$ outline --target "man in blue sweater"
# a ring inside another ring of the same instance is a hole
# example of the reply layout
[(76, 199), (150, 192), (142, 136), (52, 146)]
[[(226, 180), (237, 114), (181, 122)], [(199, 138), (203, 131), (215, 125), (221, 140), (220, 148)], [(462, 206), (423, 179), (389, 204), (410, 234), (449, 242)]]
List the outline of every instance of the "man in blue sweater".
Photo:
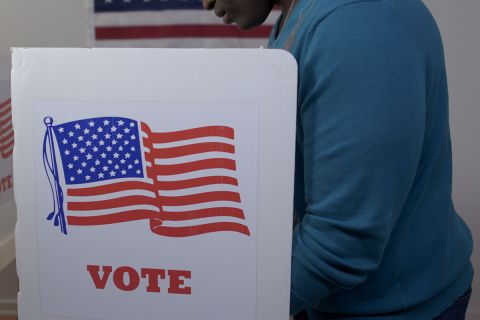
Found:
[(261, 24), (276, 3), (284, 12), (271, 33), (269, 47), (289, 50), (295, 57), (299, 66), (299, 83), (295, 193), (295, 214), (299, 222), (294, 231), (292, 265), (291, 315), (306, 309), (309, 319), (463, 319), (468, 302), (473, 273), (470, 260), (472, 241), (470, 232), (453, 207), (451, 196), (451, 148), (448, 115), (448, 91), (441, 37), (433, 18), (420, 0), (203, 0), (205, 8), (212, 10), (227, 23), (235, 23), (245, 29)]

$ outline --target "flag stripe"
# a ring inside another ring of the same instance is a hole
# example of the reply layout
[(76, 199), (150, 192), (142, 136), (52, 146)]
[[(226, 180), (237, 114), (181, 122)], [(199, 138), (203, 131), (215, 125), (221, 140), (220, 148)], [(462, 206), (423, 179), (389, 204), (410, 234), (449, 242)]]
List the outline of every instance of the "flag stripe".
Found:
[(181, 206), (202, 203), (208, 202), (223, 201), (230, 201), (239, 203), (241, 202), (239, 193), (235, 192), (225, 191), (215, 191), (211, 192), (207, 192), (183, 196), (173, 196), (169, 197), (165, 196), (160, 196), (160, 203), (164, 206)]
[(8, 114), (11, 113), (11, 106), (9, 103), (4, 109), (2, 105), (2, 108), (0, 108), (0, 118), (2, 118)]
[(219, 142), (209, 142), (205, 143), (200, 143), (170, 148), (153, 149), (150, 153), (153, 157), (163, 159), (174, 158), (183, 156), (203, 153), (208, 152), (218, 152), (235, 153), (235, 148), (233, 145)]
[(199, 138), (206, 137), (222, 137), (232, 139), (234, 139), (234, 132), (232, 128), (224, 126), (210, 126), (202, 127), (179, 131), (162, 133), (157, 133), (152, 132), (148, 126), (142, 122), (141, 124), (141, 128), (148, 136), (149, 141), (146, 142), (157, 143), (166, 143)]
[[(11, 131), (0, 139), (0, 144), (3, 144), (10, 140), (10, 139), (14, 137), (14, 132), (12, 129)], [(2, 134), (3, 136), (3, 133)]]
[(97, 27), (95, 31), (97, 40), (116, 40), (121, 39), (125, 40), (132, 39), (150, 39), (173, 38), (188, 38), (192, 37), (215, 38), (227, 38), (231, 37), (242, 38), (265, 38), (269, 36), (272, 26), (262, 26), (246, 31), (241, 31), (238, 27), (230, 25), (172, 25), (156, 26), (152, 25), (150, 26), (109, 27)]
[(127, 181), (125, 182), (121, 182), (104, 185), (101, 185), (93, 187), (79, 188), (74, 188), (76, 189), (71, 188), (67, 190), (67, 196), (92, 196), (105, 194), (136, 189), (151, 191), (153, 191), (153, 185), (145, 182), (135, 181)]
[(67, 219), (69, 225), (85, 226), (102, 225), (110, 224), (127, 222), (131, 221), (149, 219), (158, 218), (159, 214), (158, 212), (146, 210), (133, 210), (129, 211), (104, 215), (82, 217), (78, 216), (68, 216)]
[(156, 185), (161, 190), (174, 190), (185, 189), (203, 186), (209, 185), (220, 184), (227, 184), (229, 185), (238, 186), (238, 182), (235, 178), (227, 176), (206, 176), (208, 177), (203, 177), (184, 180), (172, 181), (158, 181)]
[(95, 5), (94, 12), (119, 12), (142, 11), (152, 11), (175, 10), (202, 9), (203, 7), (201, 0), (195, 1), (151, 1), (149, 2), (145, 1), (141, 4), (132, 3), (127, 1), (115, 3), (111, 2), (109, 3), (105, 1), (100, 0), (96, 0)]
[[(12, 128), (12, 121), (11, 114), (10, 116), (4, 119), (5, 120), (0, 120), (0, 129), (1, 127), (3, 131), (6, 131)], [(5, 128), (2, 127), (6, 125), (9, 124), (9, 126)]]
[(8, 99), (5, 101), (0, 103), (0, 109), (1, 109), (7, 105), (10, 104), (11, 100), (12, 99)]
[(116, 208), (124, 206), (143, 205), (147, 205), (158, 206), (158, 199), (145, 196), (140, 196), (135, 196), (118, 197), (113, 199), (105, 200), (100, 200), (93, 202), (76, 202), (74, 201), (68, 202), (67, 206), (68, 210), (77, 211), (83, 211), (98, 210)]
[(207, 233), (226, 231), (237, 232), (249, 236), (250, 234), (248, 227), (242, 224), (229, 222), (211, 223), (209, 224), (197, 225), (190, 227), (171, 227), (163, 226), (154, 219), (151, 220), (151, 231), (159, 235), (171, 237), (187, 237), (199, 235)]
[(243, 210), (237, 208), (225, 207), (218, 207), (214, 208), (211, 208), (195, 210), (180, 212), (161, 212), (159, 217), (163, 220), (174, 221), (183, 221), (197, 219), (213, 217), (232, 217), (241, 219), (245, 219), (244, 215)]
[(173, 175), (196, 171), (216, 168), (223, 169), (236, 170), (236, 165), (234, 160), (230, 159), (218, 158), (210, 159), (201, 160), (179, 164), (171, 165), (156, 165), (150, 168), (147, 168), (147, 172), (150, 177), (150, 172), (154, 175)]
[(13, 147), (12, 149), (6, 152), (5, 153), (2, 149), (2, 157), (5, 158), (5, 159), (10, 157), (13, 153)]

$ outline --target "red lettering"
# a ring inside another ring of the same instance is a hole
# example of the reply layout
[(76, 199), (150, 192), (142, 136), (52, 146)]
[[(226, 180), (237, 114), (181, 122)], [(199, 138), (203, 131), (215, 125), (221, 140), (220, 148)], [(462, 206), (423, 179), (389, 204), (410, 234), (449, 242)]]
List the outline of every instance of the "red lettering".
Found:
[(104, 289), (108, 280), (109, 276), (112, 271), (112, 267), (110, 266), (104, 266), (102, 267), (103, 271), (103, 275), (101, 278), (99, 274), (100, 268), (100, 266), (96, 265), (87, 265), (87, 271), (89, 272), (92, 279), (96, 288), (99, 289)]
[[(118, 268), (117, 268), (114, 273), (113, 278), (114, 283), (118, 289), (125, 291), (132, 291), (138, 288), (140, 280), (140, 278), (138, 274), (135, 269), (132, 268), (127, 266), (123, 266)], [(127, 275), (127, 273), (129, 277), (129, 281), (128, 286), (125, 282), (125, 275)]]
[(160, 292), (159, 279), (165, 279), (165, 270), (163, 269), (141, 268), (141, 277), (144, 278), (148, 277), (148, 281), (147, 292), (155, 292), (159, 293)]
[(191, 295), (191, 287), (187, 286), (183, 286), (185, 285), (184, 280), (187, 279), (191, 279), (191, 271), (177, 270), (168, 270), (168, 274), (170, 279), (170, 286), (168, 289), (168, 293), (175, 294), (182, 294)]

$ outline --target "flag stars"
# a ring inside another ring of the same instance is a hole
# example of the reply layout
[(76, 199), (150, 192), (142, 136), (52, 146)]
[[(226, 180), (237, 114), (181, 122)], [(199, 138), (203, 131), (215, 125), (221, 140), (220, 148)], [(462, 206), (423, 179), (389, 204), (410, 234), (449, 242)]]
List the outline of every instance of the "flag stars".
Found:
[(91, 177), (88, 175), (86, 177), (85, 175), (85, 180), (88, 181), (89, 181)]
[(67, 144), (68, 142), (68, 140), (67, 139), (63, 139), (62, 142), (63, 144)]
[(116, 172), (112, 170), (112, 171), (109, 172), (110, 176), (112, 177), (116, 176)]
[(98, 135), (96, 134), (94, 134), (91, 136), (93, 140), (96, 140), (98, 137)]
[(103, 132), (103, 128), (102, 127), (98, 127), (97, 130), (98, 133), (102, 133)]
[(73, 177), (70, 177), (70, 181), (73, 182), (75, 181), (75, 177), (71, 176)]
[(90, 127), (94, 127), (95, 123), (92, 121), (91, 121), (88, 123)]
[(127, 167), (128, 169), (132, 169), (133, 167), (130, 163)]
[(133, 145), (130, 149), (133, 153), (136, 149)]
[(86, 155), (86, 159), (89, 160), (91, 160), (93, 156), (90, 154), (90, 153)]
[(77, 172), (78, 176), (79, 175), (83, 173), (83, 170), (82, 169), (78, 169)]
[(70, 153), (70, 151), (69, 150), (66, 150), (65, 149), (64, 154), (68, 156)]
[(68, 131), (68, 136), (71, 137), (75, 136), (74, 135), (74, 134), (71, 130), (69, 133)]
[(130, 129), (128, 128), (124, 128), (124, 133), (128, 134), (130, 131)]
[(113, 167), (117, 170), (119, 169), (119, 165), (117, 164)]
[(96, 170), (96, 168), (94, 167), (92, 167), (89, 169), (91, 173), (94, 173)]
[(116, 136), (117, 139), (120, 139), (124, 136), (120, 133), (118, 133)]
[(86, 141), (86, 146), (91, 146), (92, 142), (90, 141)]
[(86, 127), (83, 131), (85, 135), (89, 134), (90, 132), (91, 131), (87, 128)]
[(112, 151), (112, 147), (111, 146), (107, 146), (106, 149), (108, 152)]
[(126, 160), (125, 159), (121, 159), (120, 162), (121, 164), (125, 164)]
[(141, 170), (137, 169), (139, 170), (136, 170), (136, 173), (139, 174), (141, 173)]
[(102, 167), (103, 171), (108, 171), (109, 167), (108, 169), (108, 166), (104, 166)]
[(103, 158), (106, 158), (106, 154), (104, 153), (103, 153), (99, 155)]
[(126, 175), (127, 171), (126, 173), (126, 170), (122, 170), (121, 173), (122, 175)]
[(83, 136), (79, 136), (78, 139), (78, 141), (83, 141), (84, 139), (84, 137)]
[(80, 130), (81, 128), (81, 127), (77, 122), (74, 127), (76, 128), (74, 129)]
[(108, 120), (104, 120), (103, 123), (104, 127), (105, 126), (109, 125), (110, 121)]
[(119, 158), (119, 154), (115, 152), (113, 155), (115, 159)]
[(118, 122), (117, 120), (117, 124), (120, 126), (123, 126), (124, 125), (124, 121), (123, 120), (119, 120)]
[(126, 139), (124, 142), (124, 145), (128, 145), (129, 143), (128, 139), (127, 141)]
[(110, 139), (111, 137), (111, 135), (107, 133), (107, 135), (106, 133), (104, 137), (106, 138), (104, 139)]
[(87, 163), (86, 162), (82, 162), (81, 165), (82, 167), (86, 167)]
[(93, 147), (93, 151), (96, 152), (98, 152), (98, 148), (97, 147)]
[(98, 176), (99, 180), (100, 179), (104, 178), (104, 174), (103, 173), (99, 173)]
[(98, 159), (96, 160), (95, 161), (95, 165), (98, 165), (96, 166), (100, 165), (100, 161)]
[(113, 162), (110, 158), (108, 161), (107, 159), (107, 163), (111, 165)]
[(72, 145), (71, 145), (74, 150), (77, 146), (77, 143), (72, 143)]
[(81, 154), (85, 153), (86, 149), (85, 148), (81, 148), (79, 149), (80, 153), (83, 153)]
[(139, 164), (139, 160), (137, 159), (135, 159), (134, 164), (137, 164), (135, 165)]
[(135, 123), (133, 122), (131, 122), (130, 125), (131, 128), (135, 127)]
[(62, 127), (61, 126), (58, 130), (59, 133), (63, 133), (64, 132), (64, 128)]
[(116, 145), (117, 143), (117, 141), (116, 140), (112, 140), (112, 145)]
[(79, 157), (75, 155), (73, 158), (74, 161), (78, 161)]
[(124, 149), (123, 146), (119, 146), (118, 150), (121, 151), (125, 150)]
[(116, 132), (117, 130), (118, 129), (114, 126), (111, 127), (111, 132)]
[(130, 136), (131, 140), (135, 140), (136, 138), (136, 136), (134, 135), (132, 135)]
[(66, 166), (70, 169), (73, 169), (74, 165), (73, 167), (73, 164), (70, 163)]
[(106, 143), (102, 140), (100, 140), (99, 143), (100, 146), (102, 146)]

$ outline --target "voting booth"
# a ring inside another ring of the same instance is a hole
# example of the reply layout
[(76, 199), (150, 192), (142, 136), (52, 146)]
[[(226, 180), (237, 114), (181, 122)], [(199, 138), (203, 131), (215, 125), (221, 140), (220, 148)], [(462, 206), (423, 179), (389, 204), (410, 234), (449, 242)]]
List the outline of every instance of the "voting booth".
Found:
[(13, 197), (13, 176), (12, 159), (14, 139), (14, 135), (12, 123), (12, 111), (10, 95), (10, 55), (1, 53), (0, 56), (0, 271), (10, 263), (15, 258), (14, 235), (14, 230), (16, 219), (16, 215)]
[(288, 319), (289, 303), (297, 76), (296, 62), (287, 52), (274, 50), (74, 49), (13, 49), (12, 100), (16, 143), (14, 153), (15, 200), (18, 208), (16, 235), (17, 266), (20, 283), (18, 302), (20, 320), (75, 319), (207, 319), (211, 320)]

